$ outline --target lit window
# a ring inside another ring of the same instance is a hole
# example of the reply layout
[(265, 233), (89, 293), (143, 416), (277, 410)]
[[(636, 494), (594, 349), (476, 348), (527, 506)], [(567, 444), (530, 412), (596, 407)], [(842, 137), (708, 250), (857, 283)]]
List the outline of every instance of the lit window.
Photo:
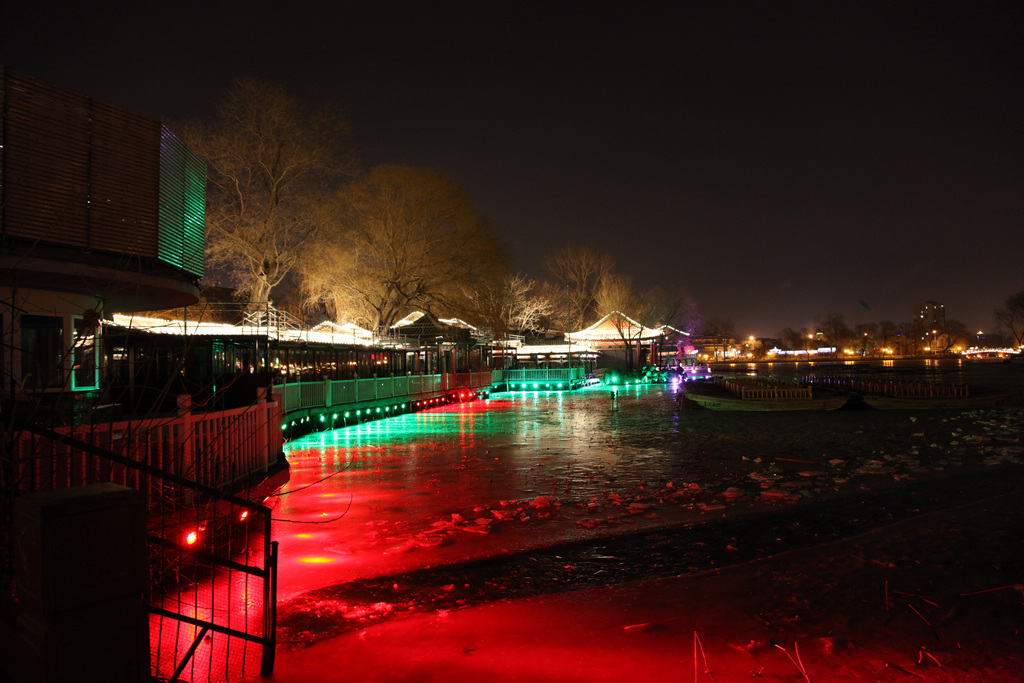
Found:
[(73, 342), (72, 363), (72, 390), (98, 389), (98, 368), (96, 360), (96, 327), (87, 324), (81, 316), (73, 316), (75, 335)]

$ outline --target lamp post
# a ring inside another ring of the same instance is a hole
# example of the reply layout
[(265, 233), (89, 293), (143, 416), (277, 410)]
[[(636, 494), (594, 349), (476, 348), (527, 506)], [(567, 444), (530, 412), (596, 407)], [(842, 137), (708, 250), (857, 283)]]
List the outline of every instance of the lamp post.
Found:
[(573, 378), (573, 374), (572, 370), (573, 366), (572, 360), (571, 327), (571, 300), (569, 296), (569, 286), (567, 281), (566, 286), (567, 308), (567, 321), (566, 340), (568, 344), (568, 364), (569, 372), (568, 381), (571, 389)]

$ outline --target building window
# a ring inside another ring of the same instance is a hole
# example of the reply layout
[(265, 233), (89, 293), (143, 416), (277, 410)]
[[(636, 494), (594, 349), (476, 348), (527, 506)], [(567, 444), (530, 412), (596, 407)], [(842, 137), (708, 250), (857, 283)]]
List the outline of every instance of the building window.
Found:
[(25, 388), (38, 389), (63, 386), (63, 321), (61, 317), (27, 315), (21, 315), (21, 378)]
[(96, 352), (96, 327), (85, 323), (82, 317), (74, 315), (73, 320), (75, 334), (72, 351), (72, 390), (98, 389), (98, 368)]

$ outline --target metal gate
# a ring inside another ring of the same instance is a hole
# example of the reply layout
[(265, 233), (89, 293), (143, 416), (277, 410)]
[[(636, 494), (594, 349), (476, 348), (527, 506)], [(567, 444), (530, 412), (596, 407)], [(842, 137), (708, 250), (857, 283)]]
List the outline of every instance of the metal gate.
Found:
[(21, 422), (7, 437), (3, 487), (5, 499), (16, 494), (112, 481), (146, 493), (149, 584), (148, 596), (151, 675), (158, 680), (192, 682), (237, 680), (272, 674), (275, 648), (277, 545), (271, 538), (270, 508), (258, 502), (221, 492), (151, 466), (135, 453), (131, 458), (115, 452), (116, 444), (93, 444), (88, 426), (59, 431)]

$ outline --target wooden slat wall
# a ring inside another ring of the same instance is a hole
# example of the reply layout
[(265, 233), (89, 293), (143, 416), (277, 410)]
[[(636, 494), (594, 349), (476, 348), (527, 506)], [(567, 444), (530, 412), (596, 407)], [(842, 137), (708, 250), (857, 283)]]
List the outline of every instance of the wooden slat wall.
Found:
[(96, 250), (129, 254), (153, 258), (157, 256), (160, 127), (158, 123), (129, 113), (104, 103), (92, 101), (92, 149), (90, 247)]
[(157, 259), (160, 165), (160, 123), (7, 69), (1, 69), (0, 86), (3, 90), (3, 221), (0, 228), (5, 236), (111, 253)]
[(82, 98), (51, 88), (42, 88), (6, 71), (4, 75), (4, 107), (3, 230), (5, 235), (81, 247), (87, 247), (88, 219), (89, 133), (87, 128), (77, 123), (88, 119), (88, 102)]

